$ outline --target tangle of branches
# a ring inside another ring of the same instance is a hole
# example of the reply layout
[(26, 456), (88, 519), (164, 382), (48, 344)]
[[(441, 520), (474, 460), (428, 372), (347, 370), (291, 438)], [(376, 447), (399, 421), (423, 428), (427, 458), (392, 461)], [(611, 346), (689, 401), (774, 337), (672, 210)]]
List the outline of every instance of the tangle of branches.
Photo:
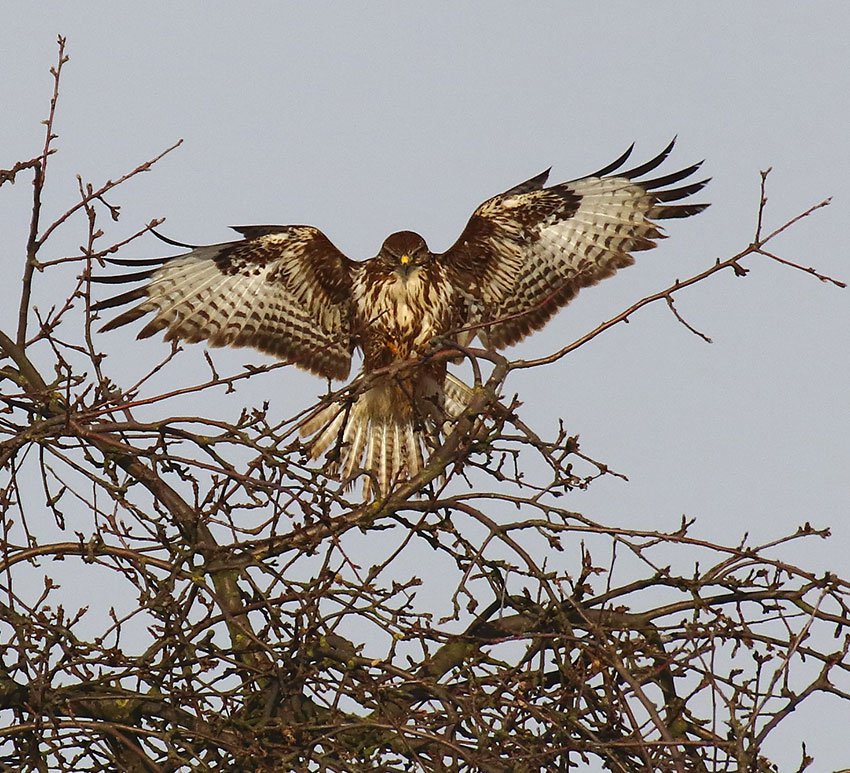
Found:
[[(613, 771), (769, 771), (764, 742), (817, 692), (848, 700), (849, 583), (839, 576), (815, 574), (778, 558), (782, 547), (827, 535), (809, 525), (765, 544), (706, 542), (686, 519), (668, 532), (617, 528), (568, 509), (569, 494), (615, 472), (587, 455), (562, 425), (541, 437), (523, 423), (519, 406), (503, 400), (505, 378), (518, 369), (543, 369), (654, 303), (666, 304), (677, 321), (699, 336), (674, 305), (678, 292), (727, 271), (743, 277), (752, 261), (768, 260), (841, 284), (775, 253), (775, 237), (828, 202), (815, 205), (774, 230), (765, 227), (765, 172), (753, 240), (742, 251), (639, 301), (551, 356), (517, 361), (477, 348), (461, 350), (476, 376), (475, 398), (421, 474), (383, 501), (362, 504), (308, 460), (297, 436), (298, 416), (281, 416), (279, 403), (244, 406), (231, 421), (202, 413), (207, 394), (238, 403), (240, 384), (248, 379), (286, 380), (285, 362), (218, 373), (187, 380), (177, 347), (135, 384), (115, 383), (93, 327), (89, 278), (98, 261), (160, 224), (156, 220), (117, 240), (106, 236), (121, 212), (112, 201), (122, 183), (151, 168), (163, 154), (102, 185), (79, 180), (79, 198), (50, 223), (42, 216), (66, 44), (61, 38), (43, 146), (37, 154), (0, 171), (0, 185), (33, 178), (32, 216), (18, 297), (18, 329), (0, 332), (0, 755), (4, 769), (27, 771), (453, 770), (510, 771), (562, 770), (592, 761)], [(79, 278), (46, 312), (33, 307), (33, 286), (71, 266)], [(50, 239), (60, 227), (83, 233), (79, 254), (55, 256)], [(173, 413), (190, 395), (199, 415)], [(152, 386), (171, 376), (181, 386), (164, 391)]]

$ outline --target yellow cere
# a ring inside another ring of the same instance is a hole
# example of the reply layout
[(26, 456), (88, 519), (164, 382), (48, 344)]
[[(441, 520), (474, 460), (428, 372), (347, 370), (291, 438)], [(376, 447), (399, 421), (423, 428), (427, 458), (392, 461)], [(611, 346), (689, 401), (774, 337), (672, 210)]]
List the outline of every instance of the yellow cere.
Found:
[(408, 254), (404, 254), (400, 257), (400, 261), (402, 265), (405, 265), (409, 263), (411, 259), (409, 255)]

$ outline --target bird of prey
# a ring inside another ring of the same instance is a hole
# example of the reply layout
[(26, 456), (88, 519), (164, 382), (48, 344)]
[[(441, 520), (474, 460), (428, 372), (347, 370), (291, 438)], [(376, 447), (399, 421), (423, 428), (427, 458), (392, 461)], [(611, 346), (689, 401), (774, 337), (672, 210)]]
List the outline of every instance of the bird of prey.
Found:
[(313, 459), (326, 452), (337, 460), (328, 468), (345, 481), (364, 475), (366, 496), (383, 496), (421, 470), (447, 418), (462, 412), (465, 395), (461, 382), (447, 374), (445, 360), (424, 360), (416, 367), (388, 368), (395, 363), (418, 360), (435, 338), (467, 345), (476, 334), (485, 347), (499, 349), (515, 343), (541, 327), (582, 289), (635, 262), (631, 253), (652, 248), (663, 235), (656, 221), (692, 216), (709, 205), (689, 201), (709, 180), (683, 183), (696, 172), (701, 163), (646, 179), (667, 159), (674, 142), (648, 162), (621, 172), (634, 146), (610, 164), (588, 176), (547, 187), (548, 170), (484, 202), (474, 212), (456, 242), (445, 253), (431, 253), (423, 237), (409, 230), (389, 235), (374, 258), (363, 261), (350, 260), (317, 228), (305, 225), (234, 226), (242, 239), (193, 249), (181, 255), (145, 260), (108, 259), (113, 265), (138, 267), (135, 272), (95, 279), (107, 283), (142, 282), (141, 286), (95, 304), (94, 310), (134, 304), (103, 327), (110, 330), (153, 314), (137, 336), (142, 339), (164, 330), (166, 340), (207, 341), (210, 346), (250, 346), (329, 379), (347, 379), (355, 349), (363, 354), (364, 390), (351, 400), (329, 405), (302, 426), (302, 436), (314, 436), (309, 447)]

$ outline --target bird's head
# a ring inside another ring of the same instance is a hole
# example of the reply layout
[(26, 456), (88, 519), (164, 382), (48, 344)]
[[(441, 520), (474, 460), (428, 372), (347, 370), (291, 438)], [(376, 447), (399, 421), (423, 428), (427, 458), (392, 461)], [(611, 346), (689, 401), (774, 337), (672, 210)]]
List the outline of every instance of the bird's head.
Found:
[(384, 241), (379, 255), (385, 265), (394, 270), (404, 277), (408, 276), (414, 268), (422, 267), (430, 260), (431, 254), (423, 237), (411, 231), (401, 231), (392, 234)]

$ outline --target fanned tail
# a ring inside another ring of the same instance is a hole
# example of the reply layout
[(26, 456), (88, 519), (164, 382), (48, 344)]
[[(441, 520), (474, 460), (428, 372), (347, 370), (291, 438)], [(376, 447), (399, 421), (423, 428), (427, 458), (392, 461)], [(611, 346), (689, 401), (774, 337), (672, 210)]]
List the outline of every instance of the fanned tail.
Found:
[(360, 474), (364, 474), (364, 499), (386, 496), (395, 486), (417, 475), (424, 466), (427, 451), (438, 443), (437, 425), (445, 432), (450, 431), (451, 421), (461, 415), (473, 393), (461, 380), (449, 375), (444, 383), (442, 412), (445, 421), (435, 422), (433, 416), (416, 415), (410, 397), (391, 381), (377, 384), (348, 404), (335, 403), (323, 409), (302, 424), (299, 431), (302, 437), (314, 436), (309, 445), (311, 459), (316, 459), (326, 452), (331, 462), (329, 473), (347, 482)]
[(423, 428), (416, 428), (409, 399), (400, 394), (398, 389), (389, 384), (380, 384), (358, 396), (352, 404), (334, 404), (325, 408), (300, 427), (302, 437), (315, 436), (310, 444), (310, 455), (314, 460), (327, 451), (330, 458), (335, 456), (330, 473), (344, 481), (349, 481), (364, 472), (364, 498), (384, 496), (396, 485), (416, 475), (423, 467), (425, 439)]

